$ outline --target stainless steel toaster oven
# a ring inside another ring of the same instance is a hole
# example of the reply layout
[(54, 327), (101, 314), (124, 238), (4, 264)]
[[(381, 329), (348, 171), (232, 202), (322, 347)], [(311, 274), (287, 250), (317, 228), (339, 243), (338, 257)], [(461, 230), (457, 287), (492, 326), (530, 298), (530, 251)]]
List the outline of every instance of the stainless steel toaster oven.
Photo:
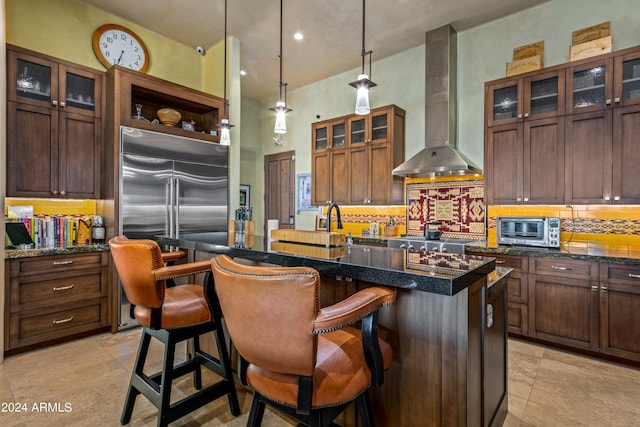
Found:
[(502, 244), (543, 247), (556, 248), (560, 246), (560, 219), (555, 217), (505, 217), (497, 217), (497, 243)]

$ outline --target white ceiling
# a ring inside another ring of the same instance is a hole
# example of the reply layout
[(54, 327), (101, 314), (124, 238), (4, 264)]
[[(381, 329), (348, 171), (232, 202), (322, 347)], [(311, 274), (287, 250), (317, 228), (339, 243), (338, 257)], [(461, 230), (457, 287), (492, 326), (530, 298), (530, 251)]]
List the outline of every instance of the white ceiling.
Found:
[[(362, 34), (362, 0), (283, 0), (283, 80), (291, 90), (348, 70), (360, 68), (361, 64)], [(424, 43), (424, 32), (448, 23), (460, 31), (551, 0), (367, 0), (366, 5), (366, 49), (373, 51), (373, 78), (375, 82), (375, 61)], [(224, 0), (78, 0), (130, 21), (185, 45), (195, 47), (199, 45), (208, 48), (220, 42), (224, 34)], [(262, 99), (277, 96), (279, 79), (279, 21), (280, 2), (276, 0), (228, 0), (228, 33), (241, 41), (241, 68), (249, 72), (242, 80), (242, 95)], [(304, 41), (294, 41), (293, 34), (299, 31), (304, 34)], [(359, 72), (354, 72), (354, 81)]]

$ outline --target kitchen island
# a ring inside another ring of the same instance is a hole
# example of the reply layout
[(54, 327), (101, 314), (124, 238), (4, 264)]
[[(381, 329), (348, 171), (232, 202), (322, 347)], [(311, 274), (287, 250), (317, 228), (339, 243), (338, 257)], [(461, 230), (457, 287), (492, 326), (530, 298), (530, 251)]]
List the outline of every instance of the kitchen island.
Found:
[[(202, 260), (218, 254), (224, 254), (256, 264), (264, 263), (285, 266), (311, 266), (322, 274), (322, 306), (330, 304), (364, 287), (375, 285), (393, 286), (398, 289), (396, 304), (379, 311), (380, 335), (390, 343), (394, 351), (392, 366), (385, 374), (383, 387), (372, 390), (371, 398), (378, 426), (478, 426), (501, 425), (507, 413), (506, 314), (505, 281), (511, 269), (496, 269), (493, 258), (357, 245), (345, 249), (341, 256), (326, 259), (267, 251), (261, 247), (260, 238), (256, 238), (252, 248), (228, 246), (225, 233), (201, 235), (184, 235), (179, 239), (157, 237), (160, 244), (187, 250), (191, 260)], [(347, 417), (342, 423), (353, 426), (353, 418)]]

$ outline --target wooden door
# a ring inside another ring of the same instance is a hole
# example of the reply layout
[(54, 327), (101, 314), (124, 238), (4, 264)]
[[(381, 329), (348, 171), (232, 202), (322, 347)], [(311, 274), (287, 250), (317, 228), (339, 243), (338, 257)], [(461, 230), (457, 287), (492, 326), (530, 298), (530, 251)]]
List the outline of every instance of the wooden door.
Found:
[(613, 109), (613, 140), (612, 144), (613, 154), (613, 184), (612, 203), (635, 204), (640, 203), (640, 151), (638, 147), (638, 136), (640, 132), (640, 104), (627, 107)]
[(330, 203), (331, 196), (330, 191), (330, 159), (328, 151), (324, 150), (323, 152), (312, 154), (312, 205), (318, 206), (328, 204)]
[(564, 117), (526, 121), (524, 125), (523, 180), (523, 202), (535, 204), (564, 204), (564, 130)]
[(89, 115), (70, 113), (60, 113), (59, 151), (59, 193), (61, 197), (96, 199), (100, 197), (100, 163), (102, 134), (101, 125), (101, 120)]
[(7, 195), (11, 197), (27, 197), (46, 198), (58, 195), (58, 111), (50, 108), (15, 102), (8, 102), (7, 131), (7, 164), (11, 171), (7, 176)]
[(349, 153), (349, 166), (348, 170), (349, 194), (349, 203), (354, 204), (366, 204), (370, 198), (369, 187), (369, 177), (371, 173), (370, 168), (368, 144), (359, 144), (361, 145), (352, 146)]
[(521, 203), (522, 199), (523, 153), (523, 123), (513, 123), (488, 128), (485, 147), (485, 175), (487, 191), (487, 204), (510, 204)]
[(265, 204), (265, 230), (264, 235), (267, 235), (266, 228), (268, 219), (278, 219), (279, 229), (290, 229), (295, 227), (294, 221), (295, 215), (295, 151), (288, 152), (265, 156), (265, 194), (264, 198)]
[(601, 110), (589, 113), (575, 114), (566, 117), (565, 132), (565, 203), (574, 204), (607, 203), (612, 197), (612, 128), (611, 110)]
[(341, 204), (345, 204), (348, 203), (349, 197), (348, 174), (349, 156), (349, 151), (342, 149), (341, 150), (333, 149), (329, 152), (330, 163), (329, 161), (330, 169), (329, 173), (330, 179), (330, 203), (333, 202)]
[(368, 172), (369, 180), (369, 192), (368, 203), (375, 205), (393, 204), (392, 195), (392, 152), (391, 143), (383, 143), (381, 144), (373, 144), (369, 146), (370, 159)]
[(600, 350), (605, 353), (631, 360), (640, 361), (640, 328), (634, 326), (640, 324), (640, 267), (632, 266), (608, 264), (601, 264), (599, 293), (600, 297)]

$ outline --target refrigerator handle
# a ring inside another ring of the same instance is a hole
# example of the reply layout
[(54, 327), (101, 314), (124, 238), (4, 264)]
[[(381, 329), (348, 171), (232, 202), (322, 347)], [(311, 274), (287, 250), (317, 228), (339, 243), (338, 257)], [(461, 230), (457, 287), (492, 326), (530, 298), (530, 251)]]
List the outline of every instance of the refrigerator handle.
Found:
[(175, 237), (179, 239), (180, 233), (179, 227), (180, 223), (180, 179), (176, 177), (175, 182)]
[(166, 202), (166, 206), (167, 212), (166, 211), (167, 220), (165, 224), (165, 230), (168, 226), (168, 236), (174, 237), (174, 227), (172, 207), (173, 205), (174, 185), (173, 178), (170, 178), (167, 184)]

